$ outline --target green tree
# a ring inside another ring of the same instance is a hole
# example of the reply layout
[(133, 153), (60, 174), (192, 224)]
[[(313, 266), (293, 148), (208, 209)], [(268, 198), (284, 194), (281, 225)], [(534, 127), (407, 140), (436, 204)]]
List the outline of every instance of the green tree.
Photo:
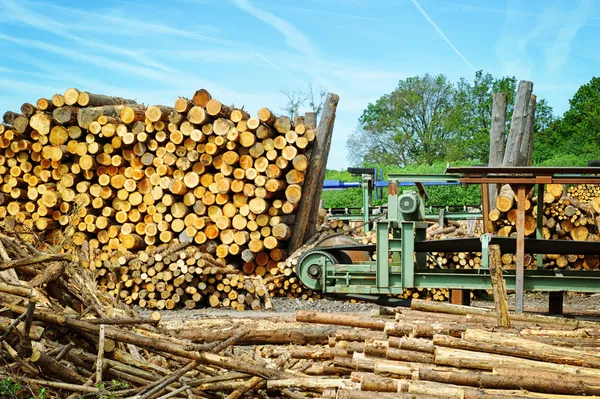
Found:
[(445, 158), (454, 137), (455, 128), (448, 125), (456, 119), (450, 117), (454, 110), (453, 102), (455, 91), (453, 84), (443, 75), (433, 76), (427, 74), (421, 77), (412, 77), (400, 81), (394, 91), (381, 97), (377, 102), (368, 106), (359, 119), (359, 130), (348, 140), (348, 147), (354, 164), (373, 162), (402, 166), (417, 162), (430, 164), (436, 160)]
[(536, 164), (547, 164), (559, 166), (579, 166), (586, 165), (588, 160), (600, 158), (600, 78), (594, 77), (590, 82), (581, 86), (570, 101), (570, 106), (561, 119), (553, 121), (545, 126), (541, 126), (537, 134), (534, 146), (533, 159)]
[[(375, 103), (369, 105), (360, 118), (357, 133), (350, 138), (347, 143), (353, 165), (368, 164), (405, 166), (415, 163), (424, 163), (429, 164), (440, 161), (468, 161), (478, 163), (487, 163), (489, 154), (489, 136), (491, 125), (493, 94), (499, 92), (507, 93), (508, 100), (506, 132), (509, 131), (517, 85), (517, 79), (513, 77), (494, 78), (491, 74), (477, 71), (472, 82), (463, 78), (456, 84), (451, 83), (444, 75), (415, 77), (400, 81), (397, 88), (391, 93), (383, 96)], [(538, 99), (536, 114), (536, 131), (544, 130), (553, 123), (552, 110), (544, 99)]]
[(460, 143), (453, 147), (453, 151), (448, 157), (448, 161), (465, 160), (487, 163), (489, 155), (489, 135), (491, 127), (491, 121), (494, 93), (507, 93), (507, 132), (510, 127), (510, 120), (512, 115), (514, 98), (517, 84), (516, 77), (506, 77), (497, 80), (490, 74), (478, 70), (472, 83), (463, 78), (457, 84), (457, 92), (455, 98), (456, 108), (455, 115), (458, 119), (455, 124), (458, 128), (461, 139)]

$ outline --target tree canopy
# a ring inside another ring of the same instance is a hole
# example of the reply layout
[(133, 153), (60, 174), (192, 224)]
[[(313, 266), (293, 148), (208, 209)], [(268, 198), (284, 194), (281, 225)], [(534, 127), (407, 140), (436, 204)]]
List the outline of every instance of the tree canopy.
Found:
[[(478, 71), (472, 81), (463, 78), (454, 84), (445, 75), (432, 76), (427, 74), (400, 80), (397, 86), (391, 93), (382, 95), (376, 102), (367, 106), (360, 118), (357, 131), (347, 142), (351, 162), (355, 165), (378, 168), (383, 168), (385, 173), (393, 171), (397, 173), (442, 173), (448, 161), (454, 165), (477, 164), (487, 164), (489, 153), (489, 135), (491, 126), (493, 93), (506, 92), (508, 101), (506, 133), (509, 132), (518, 80), (514, 77), (495, 78), (490, 74)], [(543, 166), (585, 166), (589, 160), (600, 160), (600, 77), (593, 77), (589, 82), (581, 86), (570, 100), (570, 108), (560, 117), (556, 117), (545, 99), (537, 97), (533, 159), (533, 164)], [(429, 205), (465, 205), (479, 203), (479, 189), (473, 186), (465, 190), (458, 187), (432, 187)], [(360, 190), (350, 190), (346, 192), (333, 191), (323, 193), (326, 207), (342, 207), (361, 206)], [(327, 178), (353, 181), (357, 179), (347, 174), (329, 171)]]
[(534, 144), (533, 161), (537, 164), (563, 166), (585, 166), (588, 160), (600, 159), (600, 78), (594, 77), (590, 82), (581, 86), (570, 101), (570, 107), (561, 118), (552, 122), (544, 129), (540, 129), (537, 133)]
[[(443, 75), (433, 76), (427, 74), (401, 80), (394, 91), (384, 95), (373, 104), (369, 104), (361, 116), (356, 134), (351, 136), (347, 144), (353, 164), (375, 163), (384, 165), (405, 166), (416, 163), (429, 164), (440, 161), (467, 161), (487, 163), (489, 148), (489, 134), (491, 123), (493, 92), (506, 92), (508, 97), (507, 132), (509, 129), (517, 83), (517, 78), (511, 77), (495, 78), (491, 75), (478, 71), (472, 82), (464, 79), (454, 84)], [(545, 129), (553, 122), (552, 110), (544, 99), (537, 99), (536, 126), (537, 131)]]

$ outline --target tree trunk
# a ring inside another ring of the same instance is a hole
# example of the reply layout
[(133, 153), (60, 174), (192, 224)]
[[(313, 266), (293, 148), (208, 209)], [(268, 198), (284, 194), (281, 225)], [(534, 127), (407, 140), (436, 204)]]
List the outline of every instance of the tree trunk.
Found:
[[(488, 164), (490, 167), (495, 166), (501, 166), (503, 161), (505, 148), (506, 134), (506, 121), (507, 99), (507, 93), (495, 93), (493, 97), (492, 118), (492, 125), (490, 135), (490, 139), (489, 160)], [(491, 184), (488, 186), (489, 192), (489, 203), (490, 209), (493, 208), (496, 201), (497, 193), (497, 189), (496, 185)]]
[(305, 200), (300, 202), (296, 220), (288, 247), (289, 254), (293, 252), (301, 246), (303, 242), (314, 235), (316, 228), (323, 181), (330, 149), (337, 106), (339, 100), (339, 96), (329, 93), (326, 98), (323, 112), (319, 126), (318, 133), (318, 137), (312, 151), (311, 158), (311, 162), (305, 178), (303, 189), (303, 197)]
[(532, 166), (532, 156), (534, 140), (535, 130), (536, 97), (537, 96), (532, 94), (529, 104), (527, 118), (524, 129), (524, 137), (520, 149), (520, 162), (525, 166)]
[(533, 83), (526, 81), (520, 81), (518, 89), (511, 124), (510, 132), (507, 141), (502, 166), (525, 166), (520, 163), (519, 153), (520, 155), (520, 149), (523, 142), (525, 131), (525, 127), (527, 119), (527, 115), (529, 108), (529, 104), (533, 88)]

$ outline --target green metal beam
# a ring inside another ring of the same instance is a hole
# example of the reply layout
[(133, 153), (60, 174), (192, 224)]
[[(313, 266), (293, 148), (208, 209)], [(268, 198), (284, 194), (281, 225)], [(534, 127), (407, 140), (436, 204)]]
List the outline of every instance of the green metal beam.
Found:
[[(483, 290), (491, 289), (491, 277), (487, 271), (479, 270), (470, 270), (462, 272), (447, 270), (418, 271), (414, 273), (414, 283), (410, 286), (403, 287), (401, 274), (399, 266), (390, 267), (389, 274), (390, 281), (388, 293), (397, 294), (402, 294), (405, 288), (437, 288)], [(573, 271), (560, 273), (551, 271), (527, 271), (524, 282), (524, 289), (535, 291), (566, 291), (596, 293), (600, 293), (600, 273), (589, 271)], [(382, 293), (381, 288), (377, 286), (375, 279), (375, 265), (335, 265), (327, 273), (327, 279), (329, 283), (325, 288), (326, 293), (345, 293), (378, 294)], [(513, 271), (504, 275), (508, 290), (515, 290), (515, 275)]]

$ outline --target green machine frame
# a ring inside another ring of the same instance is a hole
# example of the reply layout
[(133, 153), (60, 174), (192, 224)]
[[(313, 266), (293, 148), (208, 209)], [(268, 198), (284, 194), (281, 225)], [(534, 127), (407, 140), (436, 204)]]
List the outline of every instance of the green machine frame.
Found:
[[(371, 231), (373, 223), (370, 223), (370, 218), (374, 218), (379, 215), (372, 211), (379, 207), (373, 207), (374, 175), (367, 173), (360, 173), (360, 183), (362, 202), (362, 212), (354, 214), (339, 214), (332, 215), (333, 218), (341, 220), (354, 221), (361, 220), (363, 223), (363, 230), (365, 233)], [(429, 183), (452, 182), (459, 183), (459, 179), (445, 175), (408, 175), (390, 174), (389, 181), (395, 177), (399, 179), (398, 181), (410, 183), (418, 182)], [(430, 212), (428, 214), (426, 208), (425, 218), (429, 220), (439, 219), (441, 225), (447, 220), (459, 220), (482, 219), (482, 212), (447, 212), (440, 208), (440, 212), (435, 214)]]
[[(423, 175), (389, 175), (387, 217), (375, 223), (377, 244), (317, 248), (306, 253), (298, 262), (297, 272), (302, 282), (309, 288), (329, 294), (356, 294), (371, 295), (402, 294), (406, 288), (491, 289), (491, 279), (488, 264), (488, 245), (496, 243), (514, 252), (515, 240), (508, 238), (499, 239), (486, 234), (479, 238), (426, 241), (425, 202), (427, 194), (422, 183), (428, 181), (460, 181), (460, 175)], [(563, 291), (600, 292), (600, 271), (543, 270), (526, 270), (523, 288), (527, 290), (558, 292)], [(482, 252), (482, 268), (473, 270), (453, 269), (429, 269), (426, 262), (428, 253), (438, 251), (469, 251)], [(534, 253), (600, 253), (600, 243), (563, 241), (561, 250), (550, 240), (539, 239), (528, 239), (526, 249)], [(354, 251), (375, 251), (377, 260), (353, 263), (348, 254)], [(505, 276), (507, 289), (515, 289), (519, 283), (516, 271), (506, 271)], [(415, 182), (417, 190), (399, 193), (398, 182)]]

